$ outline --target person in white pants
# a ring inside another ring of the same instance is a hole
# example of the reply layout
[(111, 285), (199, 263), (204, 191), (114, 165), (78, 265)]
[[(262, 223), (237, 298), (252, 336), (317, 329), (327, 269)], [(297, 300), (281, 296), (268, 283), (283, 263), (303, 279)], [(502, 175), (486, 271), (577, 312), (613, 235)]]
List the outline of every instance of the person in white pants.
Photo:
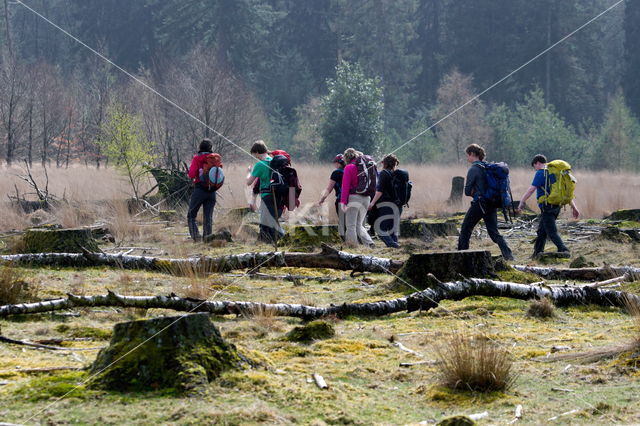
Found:
[(355, 164), (355, 159), (363, 154), (352, 148), (348, 148), (343, 155), (346, 164), (343, 177), (340, 205), (345, 215), (345, 224), (346, 226), (345, 239), (347, 246), (356, 246), (360, 243), (372, 247), (375, 245), (364, 226), (366, 215), (370, 200), (370, 196), (355, 194), (353, 193), (358, 183), (357, 168)]

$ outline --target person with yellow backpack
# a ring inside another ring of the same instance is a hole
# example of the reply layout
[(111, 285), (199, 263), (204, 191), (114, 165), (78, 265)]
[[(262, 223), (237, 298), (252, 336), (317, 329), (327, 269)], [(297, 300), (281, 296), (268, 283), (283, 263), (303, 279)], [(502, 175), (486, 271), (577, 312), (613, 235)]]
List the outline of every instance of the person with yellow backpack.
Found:
[(541, 213), (534, 248), (533, 258), (537, 258), (544, 252), (545, 244), (548, 237), (556, 245), (558, 252), (565, 257), (570, 257), (570, 252), (562, 240), (557, 230), (556, 221), (562, 207), (568, 204), (572, 209), (573, 217), (578, 220), (580, 213), (575, 204), (574, 195), (576, 180), (571, 173), (571, 165), (563, 160), (555, 160), (547, 163), (546, 156), (539, 154), (532, 159), (531, 165), (536, 171), (531, 187), (524, 193), (518, 207), (518, 213), (522, 212), (526, 202), (533, 193), (537, 192), (537, 200)]

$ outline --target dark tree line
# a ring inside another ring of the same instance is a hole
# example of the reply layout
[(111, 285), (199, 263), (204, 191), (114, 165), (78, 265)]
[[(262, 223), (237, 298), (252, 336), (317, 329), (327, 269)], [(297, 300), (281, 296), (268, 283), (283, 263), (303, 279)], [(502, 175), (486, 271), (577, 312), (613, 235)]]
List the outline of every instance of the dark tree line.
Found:
[[(365, 77), (375, 80), (383, 96), (382, 129), (376, 150), (383, 153), (411, 138), (460, 103), (489, 86), (614, 3), (610, 0), (307, 0), (23, 0), (30, 6), (154, 87), (196, 116), (197, 122), (149, 93), (18, 3), (5, 1), (1, 9), (0, 129), (3, 159), (8, 162), (24, 159), (64, 165), (75, 159), (101, 164), (99, 132), (108, 104), (124, 102), (132, 113), (142, 115), (148, 139), (158, 145), (165, 163), (175, 165), (185, 160), (199, 137), (211, 136), (223, 152), (230, 146), (212, 128), (244, 147), (259, 136), (294, 152), (302, 159), (317, 159), (332, 142), (321, 143), (320, 122), (332, 115), (319, 106), (328, 92), (327, 80), (336, 83), (336, 66), (344, 61), (358, 65)], [(585, 165), (602, 163), (596, 160), (616, 146), (615, 157), (607, 167), (637, 169), (640, 103), (640, 0), (628, 0), (472, 103), (454, 122), (438, 125), (397, 154), (406, 159), (425, 161), (455, 161), (467, 134), (481, 139), (493, 152), (514, 163), (526, 162), (532, 143)]]

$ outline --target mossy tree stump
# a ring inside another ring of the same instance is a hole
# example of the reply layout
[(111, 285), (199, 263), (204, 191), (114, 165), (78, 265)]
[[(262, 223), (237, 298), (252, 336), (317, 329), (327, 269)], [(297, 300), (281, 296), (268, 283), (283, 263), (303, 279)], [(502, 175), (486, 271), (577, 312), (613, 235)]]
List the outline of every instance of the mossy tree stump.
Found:
[(465, 178), (461, 176), (456, 176), (452, 178), (452, 185), (449, 199), (447, 201), (447, 205), (457, 205), (462, 203), (463, 196), (464, 190), (464, 186)]
[(617, 210), (610, 215), (606, 217), (606, 219), (624, 221), (629, 221), (640, 222), (640, 209), (625, 209), (621, 210)]
[(342, 239), (339, 234), (337, 225), (302, 225), (298, 226), (293, 226), (289, 228), (283, 238), (279, 241), (279, 245), (291, 247), (300, 251), (308, 251), (320, 247), (324, 243), (331, 245), (342, 243)]
[(401, 220), (400, 225), (400, 236), (404, 238), (416, 238), (427, 241), (432, 241), (435, 237), (457, 236), (458, 232), (455, 221), (444, 221), (425, 219), (412, 219), (408, 220)]
[(167, 317), (115, 324), (110, 346), (101, 350), (91, 368), (91, 374), (98, 374), (93, 386), (118, 391), (149, 390), (164, 388), (173, 388), (183, 392), (202, 391), (203, 386), (217, 378), (225, 370), (241, 368), (248, 360), (238, 353), (235, 346), (224, 341), (216, 327), (209, 319), (208, 314), (194, 314), (181, 317)]
[(81, 253), (85, 250), (91, 252), (98, 252), (99, 250), (97, 243), (93, 236), (92, 230), (87, 228), (59, 229), (54, 229), (34, 228), (26, 231), (23, 237), (25, 245), (26, 251), (30, 253)]
[(405, 281), (420, 290), (428, 288), (433, 284), (433, 279), (427, 275), (431, 274), (441, 281), (451, 281), (460, 279), (460, 275), (469, 278), (495, 277), (492, 258), (489, 251), (473, 250), (465, 251), (452, 251), (412, 254), (399, 271), (397, 275), (399, 284)]

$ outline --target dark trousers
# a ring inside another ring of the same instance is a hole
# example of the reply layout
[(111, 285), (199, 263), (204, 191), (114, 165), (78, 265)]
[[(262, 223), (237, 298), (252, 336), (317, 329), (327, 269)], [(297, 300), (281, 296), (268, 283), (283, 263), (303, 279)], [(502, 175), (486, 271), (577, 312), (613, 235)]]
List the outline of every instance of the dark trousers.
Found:
[(377, 208), (378, 223), (379, 229), (375, 229), (380, 239), (384, 242), (386, 246), (395, 248), (399, 247), (397, 232), (402, 211), (402, 208), (387, 202), (381, 204)]
[(260, 233), (258, 239), (266, 243), (271, 244), (275, 243), (284, 234), (279, 224), (278, 220), (282, 214), (283, 210), (282, 206), (276, 206), (274, 203), (274, 198), (272, 194), (268, 194), (261, 198), (262, 204), (262, 209), (266, 208), (266, 211), (261, 211)]
[(559, 252), (569, 251), (562, 240), (557, 230), (556, 221), (561, 209), (561, 206), (547, 205), (541, 207), (541, 214), (539, 220), (539, 225), (537, 231), (537, 237), (534, 244), (534, 256), (540, 253), (544, 252), (547, 237), (555, 244)]
[(488, 207), (479, 201), (473, 201), (464, 218), (461, 228), (458, 244), (458, 250), (467, 250), (469, 247), (469, 243), (474, 227), (483, 219), (488, 233), (492, 241), (498, 245), (501, 251), (502, 255), (505, 259), (512, 259), (513, 255), (511, 250), (504, 239), (499, 233), (497, 225), (497, 208)]
[(201, 205), (203, 208), (203, 237), (206, 237), (212, 234), (213, 213), (216, 200), (216, 191), (210, 192), (196, 186), (190, 199), (187, 217), (188, 227), (191, 238), (196, 242), (199, 238), (199, 232), (196, 217)]

